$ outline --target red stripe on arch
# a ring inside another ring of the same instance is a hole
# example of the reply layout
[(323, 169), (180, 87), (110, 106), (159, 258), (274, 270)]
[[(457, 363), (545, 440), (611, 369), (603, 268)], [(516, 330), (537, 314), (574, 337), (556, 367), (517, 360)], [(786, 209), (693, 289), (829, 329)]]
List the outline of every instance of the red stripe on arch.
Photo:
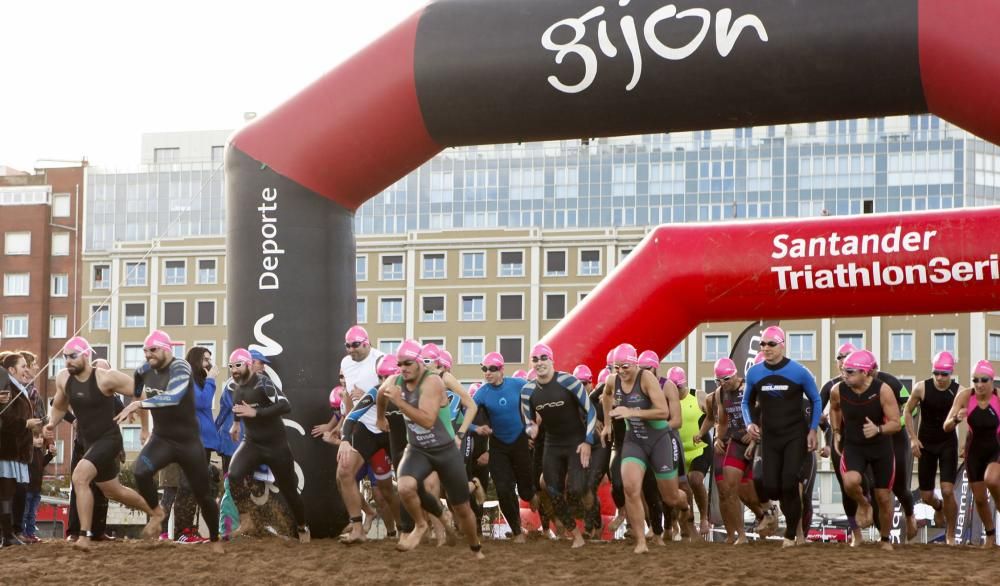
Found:
[(335, 68), (276, 109), (237, 132), (231, 142), (242, 151), (286, 177), (350, 210), (354, 210), (371, 197), (430, 158), (442, 149), (429, 135), (417, 99), (413, 65), (416, 34), (422, 9), (356, 55)]

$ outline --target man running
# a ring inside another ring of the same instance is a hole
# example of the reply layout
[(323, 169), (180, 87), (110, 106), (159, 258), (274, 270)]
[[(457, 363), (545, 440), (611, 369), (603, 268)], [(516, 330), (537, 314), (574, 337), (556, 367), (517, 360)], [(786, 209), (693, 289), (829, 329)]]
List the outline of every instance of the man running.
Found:
[(274, 483), (289, 505), (295, 520), (299, 541), (307, 544), (310, 540), (310, 533), (306, 524), (304, 504), (298, 489), (293, 457), (286, 435), (282, 415), (292, 412), (287, 399), (269, 377), (252, 371), (252, 358), (250, 352), (243, 348), (238, 348), (230, 354), (228, 366), (232, 378), (225, 385), (233, 389), (234, 401), (234, 421), (230, 429), (230, 436), (234, 442), (239, 441), (241, 424), (244, 428), (244, 436), (230, 462), (229, 477), (231, 485), (241, 485), (262, 463), (269, 467), (275, 479)]
[(536, 438), (538, 425), (545, 423), (544, 443), (535, 445), (535, 450), (543, 449), (543, 475), (546, 489), (551, 497), (556, 516), (573, 536), (572, 548), (582, 547), (585, 543), (582, 533), (576, 524), (573, 512), (581, 507), (585, 510), (592, 504), (586, 485), (586, 471), (589, 467), (596, 420), (596, 412), (584, 387), (575, 376), (555, 370), (554, 355), (550, 347), (543, 343), (538, 343), (531, 349), (531, 359), (537, 374), (537, 379), (524, 385), (521, 392), (521, 405), (529, 437)]
[[(817, 443), (816, 431), (820, 414), (820, 397), (812, 374), (803, 366), (785, 356), (785, 333), (779, 326), (770, 326), (763, 332), (760, 344), (764, 361), (748, 370), (742, 408), (744, 421), (750, 421), (747, 430), (752, 439), (758, 442), (762, 468), (760, 498), (779, 498), (786, 521), (785, 536), (782, 547), (794, 547), (803, 509), (799, 478), (808, 451), (815, 451)], [(812, 403), (812, 413), (808, 425), (804, 425), (803, 396)]]
[(140, 409), (152, 411), (153, 430), (139, 455), (133, 469), (138, 490), (152, 511), (158, 507), (156, 472), (174, 462), (180, 465), (208, 526), (213, 549), (221, 554), (223, 550), (218, 533), (218, 506), (210, 488), (210, 477), (200, 437), (200, 429), (195, 415), (193, 383), (190, 365), (182, 359), (173, 357), (173, 345), (167, 333), (155, 329), (145, 339), (143, 347), (146, 363), (136, 370), (134, 377), (139, 384), (135, 387), (137, 401), (131, 403), (115, 418), (118, 423), (126, 421), (130, 415)]
[[(115, 421), (115, 394), (132, 397), (134, 393), (133, 381), (126, 375), (114, 370), (98, 369), (91, 364), (92, 348), (83, 337), (74, 337), (64, 345), (62, 355), (66, 362), (66, 369), (59, 372), (56, 378), (56, 391), (50, 411), (49, 420), (42, 431), (46, 437), (53, 438), (57, 427), (71, 407), (76, 418), (78, 439), (85, 453), (74, 469), (72, 478), (81, 533), (73, 546), (86, 550), (95, 536), (92, 530), (95, 496), (91, 489), (92, 480), (104, 496), (149, 514), (149, 521), (143, 531), (143, 537), (150, 538), (155, 536), (165, 515), (161, 507), (149, 505), (137, 492), (120, 484), (118, 480), (119, 466), (118, 456), (123, 450), (123, 441), (119, 427)], [(148, 436), (148, 424), (146, 418), (141, 418), (143, 440)]]
[[(830, 397), (830, 424), (833, 429), (833, 449), (841, 452), (841, 469), (845, 489), (858, 505), (858, 525), (863, 528), (873, 523), (873, 510), (862, 490), (862, 478), (868, 468), (872, 470), (874, 493), (879, 505), (881, 549), (892, 550), (890, 536), (892, 511), (891, 492), (895, 471), (895, 458), (889, 436), (901, 430), (896, 399), (891, 389), (874, 375), (878, 360), (868, 350), (857, 350), (848, 355), (843, 364), (844, 381), (833, 387)], [(861, 542), (856, 540), (851, 546), (859, 546)]]
[(518, 497), (529, 502), (534, 500), (535, 490), (532, 474), (533, 467), (532, 456), (521, 408), (521, 390), (528, 381), (518, 378), (508, 378), (504, 376), (504, 358), (499, 352), (490, 352), (484, 356), (481, 365), (485, 383), (478, 390), (474, 398), (477, 407), (484, 412), (489, 424), (469, 428), (476, 434), (490, 437), (489, 454), (489, 470), (495, 486), (501, 511), (510, 527), (514, 542), (523, 544), (526, 539), (521, 529)]
[[(668, 378), (677, 386), (681, 411), (681, 426), (678, 432), (681, 440), (686, 480), (682, 481), (681, 485), (688, 497), (689, 505), (696, 504), (699, 510), (700, 521), (699, 532), (703, 538), (707, 538), (711, 529), (709, 518), (708, 493), (704, 483), (705, 476), (709, 473), (711, 466), (711, 454), (706, 452), (700, 429), (705, 417), (704, 405), (705, 399), (701, 391), (689, 388), (686, 374), (681, 367), (673, 367), (668, 373)], [(659, 359), (654, 353), (648, 351), (651, 355), (648, 360), (659, 363)], [(682, 527), (688, 527), (685, 522)]]
[(398, 349), (397, 357), (401, 375), (382, 384), (379, 393), (380, 411), (384, 412), (385, 400), (395, 404), (402, 412), (407, 424), (408, 444), (398, 471), (398, 486), (400, 499), (415, 522), (414, 530), (399, 542), (397, 549), (407, 551), (416, 548), (428, 527), (421, 514), (421, 505), (418, 489), (430, 472), (436, 472), (450, 504), (454, 511), (460, 528), (476, 558), (483, 559), (474, 513), (469, 504), (470, 495), (463, 457), (455, 443), (444, 385), (440, 378), (426, 369), (420, 357), (421, 345), (414, 340), (405, 340)]
[[(904, 408), (904, 416), (913, 456), (918, 457), (918, 481), (922, 501), (937, 510), (936, 519), (942, 511), (946, 527), (945, 537), (948, 545), (954, 545), (958, 513), (958, 506), (953, 492), (958, 468), (958, 436), (954, 428), (946, 432), (944, 426), (959, 389), (959, 384), (952, 376), (956, 360), (950, 352), (945, 351), (937, 354), (933, 361), (933, 377), (916, 384)], [(935, 478), (939, 471), (942, 499), (937, 499), (934, 493)], [(920, 422), (918, 427), (914, 422), (913, 412), (920, 408)]]

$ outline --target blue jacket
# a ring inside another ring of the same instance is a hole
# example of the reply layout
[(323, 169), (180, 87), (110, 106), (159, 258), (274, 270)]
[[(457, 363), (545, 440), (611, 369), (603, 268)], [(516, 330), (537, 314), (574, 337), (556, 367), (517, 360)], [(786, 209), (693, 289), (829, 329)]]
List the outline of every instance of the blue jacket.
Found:
[(232, 441), (229, 432), (234, 420), (233, 407), (233, 391), (228, 385), (224, 385), (220, 398), (220, 409), (215, 421), (215, 426), (219, 445), (218, 452), (225, 456), (232, 456), (235, 452), (238, 444)]
[(203, 387), (194, 382), (196, 416), (199, 424), (201, 440), (205, 448), (218, 452), (220, 448), (219, 432), (213, 419), (212, 410), (216, 387), (216, 382), (214, 378), (208, 377)]

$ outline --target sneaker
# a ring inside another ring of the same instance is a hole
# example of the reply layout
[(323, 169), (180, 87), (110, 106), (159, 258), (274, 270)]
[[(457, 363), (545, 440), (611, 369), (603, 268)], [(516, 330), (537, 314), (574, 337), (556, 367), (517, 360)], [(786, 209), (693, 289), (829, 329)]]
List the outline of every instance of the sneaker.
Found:
[[(161, 541), (169, 541), (170, 539), (168, 532), (164, 532), (159, 535), (158, 540)], [(66, 539), (69, 540), (69, 538)]]
[(202, 537), (197, 533), (190, 530), (191, 529), (186, 529), (176, 541), (182, 544), (201, 544), (211, 540)]

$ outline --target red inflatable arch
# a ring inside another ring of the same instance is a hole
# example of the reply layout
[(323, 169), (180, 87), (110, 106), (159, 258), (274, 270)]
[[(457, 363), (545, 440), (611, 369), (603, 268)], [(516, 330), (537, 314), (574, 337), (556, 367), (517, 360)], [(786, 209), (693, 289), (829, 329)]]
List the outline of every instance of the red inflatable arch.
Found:
[[(332, 456), (303, 432), (326, 418), (325, 395), (336, 376), (339, 339), (355, 317), (353, 211), (365, 201), (447, 146), (734, 127), (932, 112), (993, 142), (1000, 138), (1000, 40), (992, 28), (1000, 19), (1000, 3), (993, 0), (770, 0), (739, 2), (716, 0), (592, 0), (441, 0), (424, 8), (375, 43), (233, 137), (227, 151), (230, 346), (250, 343), (268, 355), (294, 407), (289, 431), (303, 474), (303, 490), (314, 535), (331, 534), (347, 521), (335, 495)], [(908, 215), (660, 227), (546, 338), (565, 363), (600, 363), (607, 348), (626, 339), (641, 347), (669, 349), (701, 321), (987, 310), (997, 308), (998, 210), (982, 209)]]

